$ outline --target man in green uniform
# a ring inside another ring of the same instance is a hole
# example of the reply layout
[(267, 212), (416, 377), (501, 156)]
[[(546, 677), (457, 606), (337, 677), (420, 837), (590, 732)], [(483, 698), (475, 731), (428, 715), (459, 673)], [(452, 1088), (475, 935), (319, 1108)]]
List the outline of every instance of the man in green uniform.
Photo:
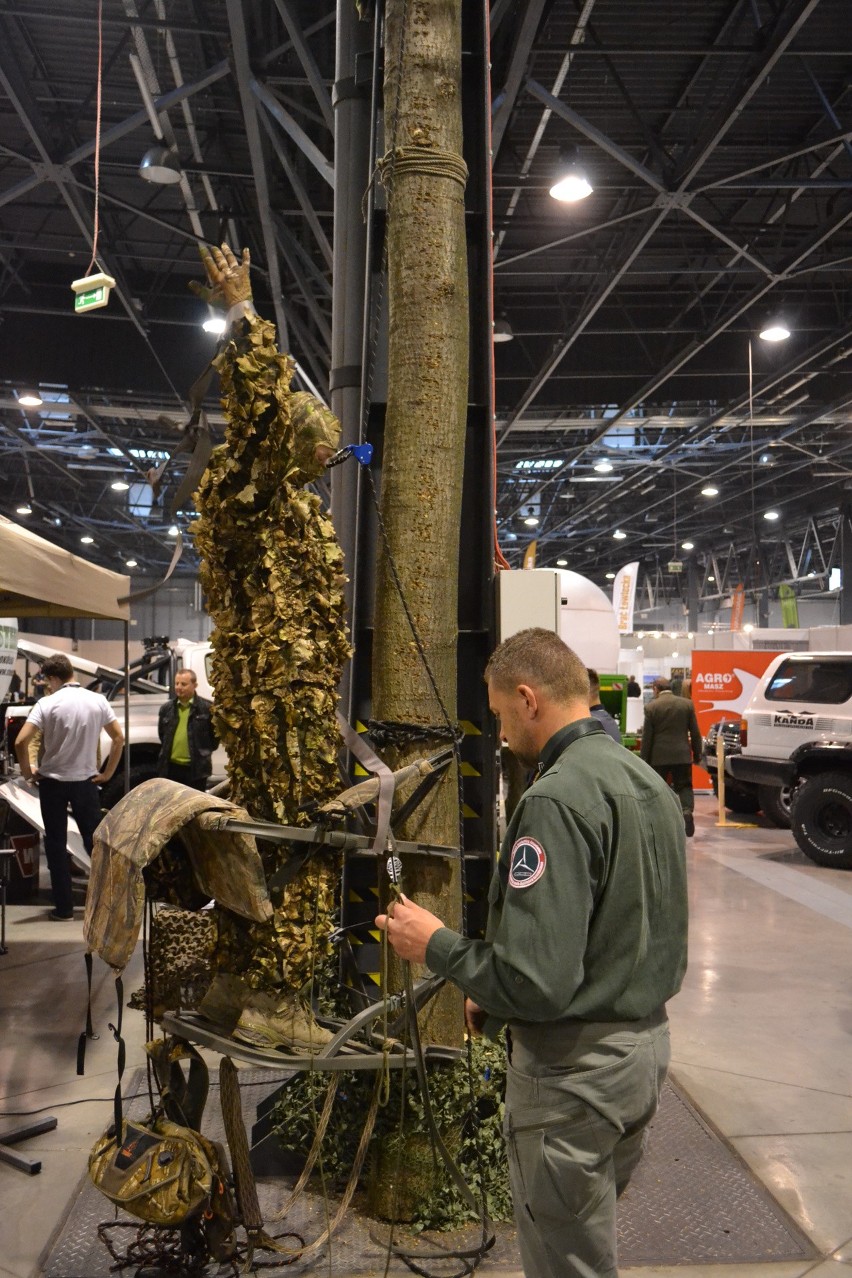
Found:
[(467, 993), (466, 1016), (471, 1031), (493, 1035), (506, 1024), (508, 1052), (505, 1135), (521, 1257), (527, 1278), (617, 1278), (615, 1205), (641, 1155), (643, 1132), (656, 1110), (670, 1056), (665, 1002), (679, 989), (686, 965), (687, 911), (683, 821), (676, 798), (651, 768), (610, 739), (588, 710), (589, 681), (580, 659), (554, 634), (535, 628), (515, 635), (495, 650), (486, 672), (491, 709), (500, 719), (501, 737), (525, 766), (538, 766), (539, 775), (518, 804), (507, 831), (489, 893), (490, 911), (485, 941), (463, 938), (404, 896), (376, 921), (400, 957), (421, 963), (454, 981)]

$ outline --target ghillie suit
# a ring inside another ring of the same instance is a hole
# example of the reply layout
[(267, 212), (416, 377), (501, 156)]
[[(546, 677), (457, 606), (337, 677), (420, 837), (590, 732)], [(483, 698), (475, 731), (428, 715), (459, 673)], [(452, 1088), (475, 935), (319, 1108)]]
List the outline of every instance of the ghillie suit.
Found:
[[(273, 325), (257, 316), (251, 307), (246, 253), (240, 269), (232, 255), (214, 253), (216, 271), (205, 261), (212, 284), (219, 283), (226, 304), (236, 300), (227, 290), (229, 262), (234, 276), (244, 275), (242, 312), (233, 324), (228, 342), (216, 359), (227, 423), (224, 443), (215, 449), (196, 495), (195, 543), (201, 558), (200, 578), (213, 622), (211, 682), (215, 691), (214, 716), (219, 737), (228, 754), (231, 798), (257, 818), (289, 824), (309, 824), (301, 805), (326, 799), (339, 789), (337, 762), (339, 735), (335, 717), (340, 669), (350, 653), (344, 621), (342, 553), (319, 498), (303, 485), (320, 474), (340, 435), (338, 420), (312, 395), (290, 392), (295, 363), (276, 349)], [(309, 984), (314, 962), (328, 955), (340, 871), (330, 854), (318, 854), (288, 887), (273, 892), (274, 925), (220, 926), (219, 971), (236, 974), (255, 991), (294, 993)], [(267, 877), (279, 868), (282, 859), (276, 845), (263, 846)]]

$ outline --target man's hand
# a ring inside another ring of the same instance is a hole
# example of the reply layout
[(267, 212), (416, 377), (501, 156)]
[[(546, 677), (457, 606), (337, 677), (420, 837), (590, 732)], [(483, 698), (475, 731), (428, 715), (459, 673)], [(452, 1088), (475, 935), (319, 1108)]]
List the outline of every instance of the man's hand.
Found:
[(201, 246), (200, 255), (207, 274), (209, 287), (191, 280), (189, 287), (195, 294), (210, 305), (226, 310), (243, 301), (251, 301), (252, 295), (250, 276), (250, 255), (248, 247), (243, 249), (240, 262), (228, 245), (223, 243), (220, 249), (214, 247), (211, 251)]
[(91, 777), (91, 781), (95, 784), (99, 786), (106, 784), (107, 782), (111, 780), (113, 773), (103, 770)]
[(445, 925), (439, 918), (402, 895), (400, 899), (391, 903), (388, 913), (377, 916), (375, 921), (380, 930), (385, 931), (391, 945), (398, 956), (403, 959), (419, 963), (425, 962), (427, 945), (432, 935)]
[(464, 1006), (465, 1022), (469, 1031), (472, 1036), (478, 1036), (482, 1034), (484, 1023), (488, 1014), (483, 1009), (470, 998), (466, 998)]

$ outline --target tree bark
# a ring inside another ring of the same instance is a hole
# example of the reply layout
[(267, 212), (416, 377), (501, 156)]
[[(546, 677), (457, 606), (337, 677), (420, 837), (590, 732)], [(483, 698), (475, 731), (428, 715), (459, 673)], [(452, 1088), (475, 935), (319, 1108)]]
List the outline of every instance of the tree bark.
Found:
[[(461, 0), (387, 0), (385, 19), (385, 184), (388, 189), (389, 384), (382, 473), (382, 509), (388, 543), (411, 614), (448, 716), (455, 724), (459, 533), (468, 391), (469, 330), (461, 111)], [(419, 654), (383, 553), (377, 579), (373, 665), (373, 706), (376, 719), (443, 726), (444, 716)], [(456, 861), (410, 856), (403, 867), (403, 890), (457, 929), (461, 919), (460, 867)], [(459, 838), (458, 779), (453, 768), (414, 815), (404, 836), (457, 847)], [(461, 996), (448, 986), (423, 1019), (425, 1040), (458, 1044), (462, 1035)], [(423, 752), (422, 744), (397, 753), (398, 761)], [(391, 984), (398, 987), (399, 977), (391, 969)]]

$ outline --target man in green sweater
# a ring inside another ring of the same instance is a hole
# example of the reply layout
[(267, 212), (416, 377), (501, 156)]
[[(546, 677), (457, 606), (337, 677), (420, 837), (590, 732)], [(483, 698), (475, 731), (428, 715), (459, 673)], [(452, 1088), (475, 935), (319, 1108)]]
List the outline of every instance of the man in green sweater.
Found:
[(588, 674), (577, 656), (555, 634), (535, 628), (514, 635), (495, 651), (486, 670), (490, 708), (499, 717), (501, 737), (526, 767), (538, 766), (538, 776), (521, 800), (510, 822), (489, 892), (490, 911), (485, 941), (464, 938), (404, 896), (376, 921), (398, 954), (452, 980), (465, 991), (468, 1028), (492, 1036), (506, 1024), (508, 1053), (505, 1135), (521, 1257), (527, 1278), (617, 1278), (615, 1205), (641, 1155), (644, 1130), (655, 1112), (670, 1057), (666, 1001), (678, 991), (686, 967), (687, 921), (684, 827), (679, 805), (664, 781), (632, 753), (618, 747), (588, 713)]

